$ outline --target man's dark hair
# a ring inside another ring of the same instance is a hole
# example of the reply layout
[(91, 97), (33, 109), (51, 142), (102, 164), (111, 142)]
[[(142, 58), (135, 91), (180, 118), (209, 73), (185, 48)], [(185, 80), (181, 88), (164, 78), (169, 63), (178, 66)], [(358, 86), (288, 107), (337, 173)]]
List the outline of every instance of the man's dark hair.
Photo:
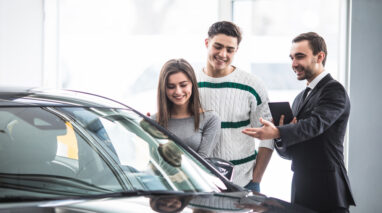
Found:
[(237, 42), (239, 46), (240, 43), (242, 38), (241, 31), (239, 27), (233, 23), (228, 21), (219, 21), (210, 26), (209, 30), (208, 31), (208, 37), (211, 38), (219, 34), (223, 34), (237, 38)]
[(306, 40), (308, 41), (311, 49), (313, 53), (313, 55), (317, 55), (321, 51), (325, 53), (325, 57), (323, 60), (322, 64), (325, 66), (325, 64), (327, 56), (327, 49), (325, 41), (321, 36), (314, 32), (306, 32), (308, 33), (303, 33), (299, 35), (293, 39), (293, 43), (294, 43)]

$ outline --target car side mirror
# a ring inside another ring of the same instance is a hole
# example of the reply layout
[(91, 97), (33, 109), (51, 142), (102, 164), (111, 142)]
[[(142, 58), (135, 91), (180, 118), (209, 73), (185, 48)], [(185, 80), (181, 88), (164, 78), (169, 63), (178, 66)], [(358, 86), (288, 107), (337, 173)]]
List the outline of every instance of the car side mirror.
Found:
[(207, 162), (208, 162), (216, 168), (214, 169), (216, 169), (229, 180), (232, 181), (233, 174), (234, 170), (234, 166), (231, 162), (218, 158), (206, 158)]

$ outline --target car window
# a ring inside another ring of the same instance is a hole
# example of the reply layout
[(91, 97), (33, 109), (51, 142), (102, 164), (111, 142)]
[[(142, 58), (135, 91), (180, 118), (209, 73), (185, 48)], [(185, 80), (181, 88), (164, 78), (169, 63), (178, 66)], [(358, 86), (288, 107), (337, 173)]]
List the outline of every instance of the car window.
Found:
[(191, 155), (167, 136), (132, 111), (120, 109), (81, 107), (0, 107), (0, 178), (4, 183), (4, 190), (0, 190), (0, 197), (9, 195), (54, 196), (82, 195), (141, 190), (163, 190), (193, 192), (202, 192), (219, 191), (226, 187), (223, 183)]
[(217, 190), (218, 186), (221, 188), (226, 188), (219, 179), (212, 175), (208, 169), (204, 168), (201, 164), (166, 135), (147, 122), (141, 117), (129, 110), (98, 108), (82, 108), (69, 107), (60, 109), (75, 117), (88, 132), (102, 145), (116, 162), (126, 170), (133, 171), (127, 174), (130, 180), (135, 183), (142, 183), (134, 185), (136, 189), (145, 190), (161, 190), (192, 191), (206, 191)]
[(0, 108), (0, 120), (2, 120), (0, 128), (0, 176), (6, 189), (1, 191), (5, 197), (7, 192), (15, 192), (26, 193), (18, 190), (25, 189), (29, 194), (42, 194), (52, 196), (91, 194), (98, 194), (120, 189), (123, 183), (118, 177), (113, 166), (98, 152), (92, 146), (83, 136), (75, 132), (70, 123), (59, 117), (47, 108), (41, 107), (19, 107), (15, 108)]

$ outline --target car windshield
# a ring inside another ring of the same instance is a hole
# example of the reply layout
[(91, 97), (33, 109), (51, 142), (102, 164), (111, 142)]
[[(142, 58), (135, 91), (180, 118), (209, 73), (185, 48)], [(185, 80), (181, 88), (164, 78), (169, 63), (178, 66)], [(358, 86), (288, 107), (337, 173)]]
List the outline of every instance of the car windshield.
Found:
[(145, 191), (210, 192), (224, 190), (225, 184), (190, 154), (167, 135), (158, 129), (147, 120), (131, 110), (127, 109), (121, 109), (93, 107), (0, 107), (0, 198), (18, 197), (23, 196), (44, 198), (49, 197), (93, 195), (120, 192)]

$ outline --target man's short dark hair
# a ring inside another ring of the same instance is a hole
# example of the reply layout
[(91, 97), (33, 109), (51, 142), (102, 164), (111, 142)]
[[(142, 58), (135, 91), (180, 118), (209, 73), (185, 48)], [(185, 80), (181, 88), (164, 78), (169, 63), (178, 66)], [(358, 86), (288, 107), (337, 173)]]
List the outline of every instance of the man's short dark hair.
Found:
[(321, 36), (314, 32), (306, 32), (308, 33), (303, 33), (294, 38), (292, 42), (294, 43), (306, 40), (308, 41), (311, 49), (313, 53), (313, 55), (317, 55), (321, 51), (325, 53), (325, 57), (322, 63), (325, 67), (325, 64), (327, 56), (327, 49), (325, 41)]
[(219, 21), (210, 26), (208, 33), (209, 38), (213, 38), (215, 36), (219, 34), (223, 34), (229, 36), (231, 36), (237, 38), (237, 40), (238, 46), (241, 41), (242, 37), (240, 28), (238, 26), (231, 22), (227, 21)]

